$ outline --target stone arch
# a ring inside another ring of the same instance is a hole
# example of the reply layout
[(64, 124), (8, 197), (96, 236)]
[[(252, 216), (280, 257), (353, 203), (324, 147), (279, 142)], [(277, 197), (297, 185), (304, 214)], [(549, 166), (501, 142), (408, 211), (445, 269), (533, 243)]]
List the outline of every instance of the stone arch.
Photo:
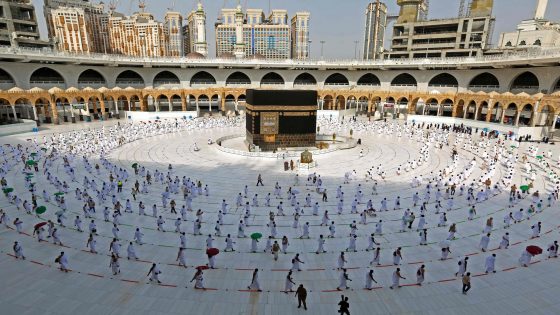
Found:
[(336, 98), (335, 106), (335, 110), (342, 110), (346, 109), (346, 98), (342, 95), (338, 95)]
[(345, 107), (345, 109), (357, 109), (358, 105), (357, 102), (357, 98), (353, 95), (351, 95), (346, 98)]
[(378, 77), (375, 75), (371, 73), (368, 73), (363, 75), (358, 79), (357, 84), (359, 86), (379, 86), (382, 84), (381, 83)]
[(153, 83), (154, 88), (156, 88), (164, 86), (180, 86), (181, 83), (179, 77), (171, 71), (166, 70), (158, 73), (154, 76)]
[(517, 116), (518, 112), (518, 108), (517, 104), (513, 103), (510, 103), (507, 108), (504, 114), (504, 119), (503, 123), (506, 124), (511, 125), (515, 125), (515, 123)]
[(433, 116), (438, 116), (439, 110), (439, 102), (438, 100), (434, 98), (430, 98), (425, 102), (426, 110), (424, 111), (424, 115)]
[(455, 112), (454, 117), (459, 118), (463, 118), (465, 115), (465, 101), (462, 99), (460, 99), (455, 105)]
[(478, 91), (492, 91), (499, 90), (500, 84), (498, 78), (494, 75), (488, 72), (484, 72), (475, 76), (469, 83), (468, 88), (469, 90)]
[(440, 73), (432, 78), (429, 82), (428, 85), (430, 87), (450, 87), (457, 88), (459, 84), (458, 81), (455, 76), (452, 75), (448, 73)]
[(465, 111), (465, 118), (468, 119), (472, 120), (476, 120), (476, 112), (477, 106), (476, 101), (472, 100), (468, 103), (468, 104)]
[[(52, 106), (51, 101), (43, 97), (40, 97), (35, 100), (33, 105), (35, 106), (39, 120), (45, 123), (52, 123)], [(24, 99), (28, 101), (30, 100)], [(17, 103), (19, 100), (15, 102)]]
[(47, 89), (53, 87), (66, 88), (66, 81), (63, 77), (59, 72), (48, 67), (41, 67), (33, 72), (30, 77), (29, 82), (31, 87), (41, 87)]
[(368, 109), (369, 99), (367, 96), (361, 96), (358, 100), (357, 102), (358, 106), (358, 111), (363, 111)]
[(521, 109), (520, 113), (519, 114), (519, 118), (518, 125), (521, 126), (530, 126), (532, 125), (534, 110), (534, 105), (530, 104), (525, 104)]
[(275, 72), (270, 72), (266, 74), (261, 78), (260, 83), (261, 86), (266, 85), (273, 85), (280, 86), (285, 85), (285, 81), (283, 77), (277, 73)]
[(140, 97), (137, 95), (132, 95), (131, 97), (130, 95), (129, 102), (130, 110), (133, 111), (138, 111), (142, 110), (141, 101)]
[(104, 76), (99, 72), (95, 70), (91, 69), (86, 69), (88, 70), (85, 70), (79, 75), (78, 80), (78, 85), (80, 88), (91, 87), (99, 87), (106, 86), (107, 82)]
[(504, 107), (500, 102), (496, 102), (492, 107), (490, 114), (489, 121), (487, 118), (487, 121), (495, 123), (501, 123), (502, 117), (504, 114)]
[(226, 80), (226, 86), (237, 85), (251, 85), (251, 80), (245, 73), (238, 71), (229, 75)]
[(540, 84), (539, 80), (535, 74), (529, 71), (526, 71), (516, 76), (512, 81), (510, 85), (510, 89), (509, 89), (512, 93), (516, 93), (525, 92), (529, 94), (536, 94), (539, 90)]
[(325, 95), (323, 98), (322, 103), (323, 101), (323, 109), (326, 110), (333, 110), (334, 108), (334, 99), (332, 95)]
[(408, 73), (404, 73), (397, 75), (391, 82), (391, 86), (406, 86), (411, 87), (409, 86), (416, 87), (417, 85), (417, 81), (413, 76)]
[(440, 115), (446, 117), (451, 117), (453, 116), (453, 112), (454, 102), (452, 99), (447, 98), (440, 102)]
[(487, 116), (489, 113), (489, 105), (487, 101), (483, 101), (478, 107), (476, 120), (479, 121), (487, 121)]
[(216, 81), (215, 77), (211, 74), (205, 71), (200, 71), (193, 75), (193, 76), (190, 81), (190, 85), (192, 86), (199, 85), (215, 85)]
[(554, 126), (555, 122), (555, 110), (553, 106), (549, 104), (544, 104), (546, 105), (541, 106), (541, 111), (538, 115), (538, 120), (535, 121), (535, 126), (540, 127), (549, 127)]
[(560, 77), (558, 77), (558, 78), (553, 85), (550, 91), (552, 91), (549, 93), (554, 93), (560, 91)]
[(136, 72), (132, 70), (125, 70), (120, 73), (116, 78), (116, 86), (121, 88), (125, 88), (130, 86), (134, 87), (135, 86), (144, 86), (145, 82), (141, 75)]
[(0, 69), (0, 89), (7, 90), (16, 86), (14, 79), (14, 77), (8, 72), (4, 69)]
[(298, 75), (294, 80), (294, 86), (310, 86), (317, 85), (317, 81), (316, 78), (312, 75), (306, 72)]
[(159, 94), (155, 99), (157, 103), (158, 112), (159, 111), (171, 111), (171, 105), (170, 100), (168, 96), (164, 94)]
[[(0, 123), (7, 123), (13, 120), (12, 118), (13, 114), (12, 108), (10, 103), (7, 99), (3, 98), (0, 98)], [(19, 108), (24, 106), (16, 106), (16, 112)]]
[(326, 86), (347, 86), (349, 85), (349, 81), (346, 76), (340, 73), (335, 73), (330, 75), (325, 79), (324, 84)]

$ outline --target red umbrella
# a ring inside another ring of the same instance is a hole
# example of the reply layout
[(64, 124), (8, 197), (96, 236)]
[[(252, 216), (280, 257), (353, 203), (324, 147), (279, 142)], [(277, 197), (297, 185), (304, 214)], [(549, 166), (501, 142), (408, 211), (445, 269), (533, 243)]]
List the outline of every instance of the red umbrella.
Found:
[(205, 270), (209, 269), (209, 267), (205, 265), (202, 265), (195, 268), (198, 270)]
[(207, 255), (210, 256), (215, 256), (219, 253), (219, 249), (215, 248), (208, 248), (206, 252)]
[(42, 222), (40, 223), (39, 223), (34, 226), (34, 230), (37, 230), (41, 227), (46, 225), (48, 223), (46, 222)]
[(543, 251), (542, 248), (541, 248), (537, 246), (531, 245), (532, 246), (527, 246), (526, 249), (527, 252), (534, 256), (537, 255), (542, 254)]

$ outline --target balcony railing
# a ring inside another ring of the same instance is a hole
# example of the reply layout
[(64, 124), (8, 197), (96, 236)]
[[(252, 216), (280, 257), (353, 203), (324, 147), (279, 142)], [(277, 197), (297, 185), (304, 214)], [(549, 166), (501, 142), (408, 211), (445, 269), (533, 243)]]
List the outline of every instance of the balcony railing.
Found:
[(304, 67), (316, 68), (341, 67), (370, 67), (415, 66), (440, 65), (455, 66), (461, 64), (491, 64), (499, 62), (514, 62), (525, 61), (533, 63), (540, 59), (560, 59), (560, 48), (537, 48), (526, 51), (496, 55), (465, 57), (412, 58), (373, 60), (340, 59), (306, 60), (296, 60), (288, 59), (284, 60), (250, 59), (223, 59), (219, 58), (197, 59), (191, 59), (184, 57), (139, 57), (120, 55), (101, 54), (97, 53), (83, 54), (71, 53), (52, 50), (23, 47), (14, 48), (9, 46), (0, 46), (0, 55), (6, 57), (10, 56), (16, 59), (34, 57), (39, 60), (52, 59), (61, 61), (70, 60), (75, 62), (81, 59), (88, 62), (97, 61), (104, 64), (111, 63), (124, 63), (155, 64), (173, 66), (184, 64), (195, 66), (214, 66), (218, 64), (232, 66), (251, 66)]

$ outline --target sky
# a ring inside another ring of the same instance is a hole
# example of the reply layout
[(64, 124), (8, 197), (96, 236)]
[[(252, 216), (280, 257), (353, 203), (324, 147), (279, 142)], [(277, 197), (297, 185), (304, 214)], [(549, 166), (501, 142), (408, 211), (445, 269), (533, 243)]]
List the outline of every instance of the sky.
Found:
[[(311, 15), (310, 29), (311, 49), (311, 58), (318, 58), (321, 54), (321, 46), (320, 41), (325, 41), (324, 48), (324, 58), (353, 58), (355, 54), (355, 41), (359, 41), (358, 46), (358, 52), (361, 57), (365, 24), (365, 10), (369, 1), (363, 0), (239, 0), (244, 7), (268, 9), (270, 1), (272, 9), (284, 9), (288, 10), (290, 17), (297, 11), (309, 11)], [(494, 15), (497, 19), (492, 40), (494, 44), (498, 41), (500, 33), (515, 30), (517, 24), (524, 19), (530, 19), (534, 14), (537, 0), (494, 0)], [(214, 23), (222, 6), (233, 7), (237, 6), (237, 0), (202, 0), (207, 16), (207, 38), (210, 56), (215, 56), (215, 50)], [(185, 15), (196, 7), (198, 0), (146, 0), (147, 11), (153, 13), (157, 20), (162, 21), (167, 8), (173, 8)], [(459, 0), (430, 0), (429, 18), (446, 18), (458, 16)], [(117, 11), (128, 15), (138, 10), (138, 0), (119, 0)], [(560, 0), (549, 0), (546, 18), (556, 21), (560, 21)], [(44, 0), (32, 0), (36, 7), (42, 37), (46, 37), (46, 26), (42, 8)], [(387, 4), (390, 14), (397, 15), (399, 8), (396, 4), (396, 0), (381, 0)], [(105, 0), (106, 4), (111, 0)]]

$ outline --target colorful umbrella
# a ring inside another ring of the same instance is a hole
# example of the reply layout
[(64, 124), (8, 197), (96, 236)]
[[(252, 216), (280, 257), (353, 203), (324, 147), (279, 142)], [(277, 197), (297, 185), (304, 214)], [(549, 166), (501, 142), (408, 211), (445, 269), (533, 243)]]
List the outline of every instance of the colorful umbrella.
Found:
[(31, 165), (32, 166), (36, 164), (37, 163), (33, 160), (28, 160), (27, 163), (27, 165)]
[(202, 266), (197, 266), (196, 269), (199, 270), (206, 270), (210, 268), (206, 265), (200, 265)]
[(6, 188), (4, 188), (3, 191), (5, 194), (9, 193), (14, 191), (14, 189), (10, 187)]
[(35, 209), (35, 210), (37, 214), (41, 214), (45, 213), (47, 209), (46, 208), (45, 206), (40, 206)]
[(57, 196), (63, 196), (64, 194), (64, 192), (58, 192), (53, 195)]
[(206, 254), (209, 256), (215, 256), (219, 254), (219, 249), (215, 248), (209, 248), (206, 250)]
[(530, 254), (534, 256), (537, 255), (542, 254), (543, 251), (542, 248), (541, 248), (537, 246), (531, 245), (526, 247), (526, 251), (530, 253)]
[(34, 230), (37, 230), (41, 227), (47, 225), (47, 222), (43, 222), (39, 223), (34, 226)]
[(541, 155), (535, 157), (540, 160), (543, 159), (543, 156), (539, 156)]
[(262, 234), (260, 233), (254, 233), (250, 235), (251, 239), (253, 239), (257, 240), (261, 238), (262, 236)]
[(524, 186), (520, 186), (520, 189), (523, 191), (521, 192), (525, 192), (529, 190), (529, 186), (527, 185), (522, 185)]

